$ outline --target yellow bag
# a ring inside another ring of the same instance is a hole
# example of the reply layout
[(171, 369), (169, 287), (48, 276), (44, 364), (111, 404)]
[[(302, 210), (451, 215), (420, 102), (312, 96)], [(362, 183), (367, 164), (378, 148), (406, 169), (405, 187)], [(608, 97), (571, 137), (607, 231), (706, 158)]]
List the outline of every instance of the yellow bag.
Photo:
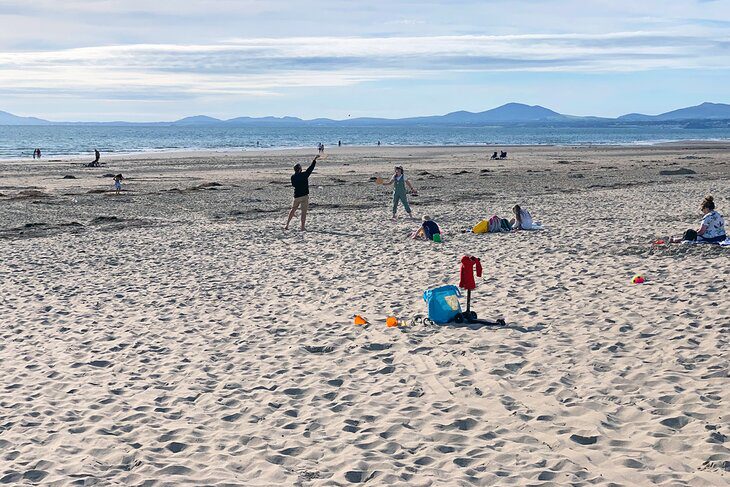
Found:
[(488, 233), (489, 229), (489, 224), (488, 220), (482, 220), (473, 227), (472, 232), (476, 234)]

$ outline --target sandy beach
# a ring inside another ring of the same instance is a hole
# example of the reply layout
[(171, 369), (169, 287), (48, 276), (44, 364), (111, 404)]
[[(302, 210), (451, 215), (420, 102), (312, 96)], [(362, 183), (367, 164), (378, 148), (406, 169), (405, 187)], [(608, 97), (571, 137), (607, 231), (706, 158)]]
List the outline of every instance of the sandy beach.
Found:
[[(293, 193), (289, 181), (294, 162), (306, 166), (315, 154), (309, 150), (157, 154), (104, 158), (105, 167), (85, 168), (75, 161), (0, 161), (0, 484), (85, 485), (366, 485), (459, 486), (489, 485), (730, 486), (730, 247), (650, 244), (698, 225), (701, 198), (712, 193), (722, 214), (730, 216), (730, 145), (716, 142), (624, 147), (510, 147), (508, 160), (489, 160), (493, 147), (346, 147), (329, 149), (312, 175), (308, 232), (282, 231)], [(504, 317), (507, 327), (478, 329), (426, 325), (386, 328), (387, 315), (407, 320), (426, 313), (423, 291), (444, 284), (458, 284), (460, 257), (465, 254), (480, 256), (486, 270), (474, 293), (473, 307), (482, 316)], [(446, 231), (443, 244), (415, 241), (406, 236), (419, 225), (400, 212), (397, 222), (390, 222), (391, 192), (371, 179), (391, 176), (394, 165), (402, 165), (419, 194), (410, 199), (415, 215), (429, 214)], [(518, 202), (546, 227), (543, 231), (474, 235), (468, 229), (493, 213), (506, 218)], [(113, 193), (111, 175), (125, 175), (122, 194)], [(369, 320), (367, 327), (352, 324), (356, 312)], [(643, 285), (629, 283), (637, 272), (647, 277)]]

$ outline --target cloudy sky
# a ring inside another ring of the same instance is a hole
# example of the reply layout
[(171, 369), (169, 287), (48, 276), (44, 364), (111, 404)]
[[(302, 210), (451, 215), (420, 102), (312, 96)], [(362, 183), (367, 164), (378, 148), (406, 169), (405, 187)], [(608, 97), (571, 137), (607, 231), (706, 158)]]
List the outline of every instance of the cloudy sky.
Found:
[(226, 118), (237, 116), (290, 115), (302, 117), (401, 116), (439, 114), (461, 109), (480, 111), (511, 101), (542, 105), (567, 114), (613, 116), (636, 111), (653, 114), (705, 101), (730, 102), (730, 0), (683, 0), (367, 0), (308, 0), (0, 0), (0, 110), (58, 120), (170, 120), (199, 113)]

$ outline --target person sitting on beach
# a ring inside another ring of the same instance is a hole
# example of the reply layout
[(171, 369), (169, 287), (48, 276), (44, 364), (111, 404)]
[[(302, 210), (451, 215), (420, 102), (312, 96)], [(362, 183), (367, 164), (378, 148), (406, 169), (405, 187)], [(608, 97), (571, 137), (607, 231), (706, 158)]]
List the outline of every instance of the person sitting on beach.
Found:
[(675, 237), (669, 240), (672, 243), (678, 243), (683, 241), (713, 243), (721, 243), (727, 238), (723, 216), (715, 210), (715, 205), (713, 196), (706, 196), (703, 201), (700, 208), (704, 216), (700, 223), (700, 228), (697, 230), (690, 229), (686, 231), (682, 237)]
[(413, 218), (410, 206), (408, 205), (406, 186), (410, 189), (412, 194), (416, 196), (416, 191), (404, 174), (403, 167), (397, 166), (394, 170), (394, 174), (388, 182), (382, 183), (385, 185), (394, 185), (393, 200), (393, 205), (392, 210), (393, 214), (392, 219), (395, 220), (398, 206), (398, 203), (401, 202), (406, 212), (411, 219)]
[(498, 159), (498, 152), (494, 151), (490, 159), (494, 160)]
[(506, 159), (507, 157), (507, 152), (505, 151), (501, 151), (499, 157), (499, 159)]
[(435, 235), (440, 236), (436, 239), (440, 240), (441, 231), (438, 225), (429, 217), (431, 216), (424, 215), (422, 219), (422, 224), (419, 229), (412, 233), (411, 237), (414, 239), (425, 239), (431, 241), (435, 240)]
[(300, 163), (294, 166), (294, 173), (291, 177), (291, 184), (294, 188), (294, 197), (291, 209), (288, 216), (287, 222), (285, 226), (285, 230), (289, 230), (289, 224), (294, 217), (298, 208), (301, 207), (301, 230), (305, 231), (306, 218), (308, 210), (309, 188), (309, 178), (315, 168), (316, 163), (320, 156), (316, 155), (307, 170), (303, 171)]
[(520, 207), (520, 205), (515, 205), (512, 210), (516, 218), (511, 219), (510, 222), (511, 228), (514, 230), (529, 230), (533, 228), (533, 222), (531, 214), (526, 210)]

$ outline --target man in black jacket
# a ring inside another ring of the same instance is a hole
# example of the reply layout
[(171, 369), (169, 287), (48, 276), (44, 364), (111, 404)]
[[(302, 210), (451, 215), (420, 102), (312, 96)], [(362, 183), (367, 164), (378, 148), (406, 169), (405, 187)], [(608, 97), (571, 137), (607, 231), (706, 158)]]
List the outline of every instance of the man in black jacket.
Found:
[(301, 206), (301, 230), (305, 231), (305, 225), (308, 208), (309, 190), (308, 180), (315, 167), (316, 163), (320, 156), (318, 154), (307, 169), (303, 172), (300, 164), (295, 164), (294, 169), (295, 173), (291, 177), (291, 184), (294, 188), (294, 199), (285, 228), (287, 231), (291, 221), (294, 217), (297, 209)]

